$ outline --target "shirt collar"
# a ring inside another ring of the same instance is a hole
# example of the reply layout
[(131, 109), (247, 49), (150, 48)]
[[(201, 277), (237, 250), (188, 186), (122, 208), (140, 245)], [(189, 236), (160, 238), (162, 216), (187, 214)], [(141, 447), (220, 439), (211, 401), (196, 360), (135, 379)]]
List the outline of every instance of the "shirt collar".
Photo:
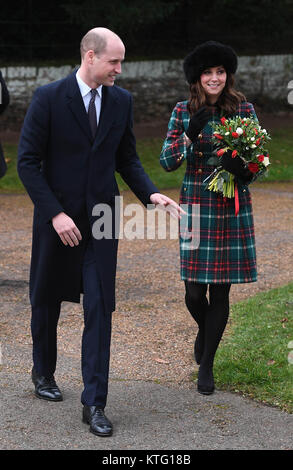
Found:
[[(80, 90), (81, 94), (83, 98), (89, 93), (90, 93), (91, 89), (81, 78), (79, 74), (79, 70), (78, 72), (77, 70), (76, 77)], [(99, 97), (102, 97), (102, 86), (104, 85), (100, 85), (100, 86), (96, 88)]]

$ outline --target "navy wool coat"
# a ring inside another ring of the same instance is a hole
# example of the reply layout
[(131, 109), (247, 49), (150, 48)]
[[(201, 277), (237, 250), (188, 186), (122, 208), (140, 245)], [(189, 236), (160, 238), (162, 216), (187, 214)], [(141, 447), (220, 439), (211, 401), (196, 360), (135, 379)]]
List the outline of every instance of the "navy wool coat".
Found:
[[(76, 79), (75, 71), (66, 78), (41, 87), (37, 89), (25, 118), (19, 143), (18, 166), (19, 175), (34, 204), (33, 234), (30, 279), (30, 299), (32, 305), (41, 305), (48, 302), (61, 301), (79, 302), (82, 289), (82, 262), (87, 241), (92, 236), (91, 231), (95, 218), (92, 214), (93, 207), (97, 204), (106, 204), (114, 208), (115, 196), (119, 195), (114, 171), (118, 171), (144, 205), (148, 205), (150, 195), (158, 191), (144, 171), (137, 154), (135, 140), (132, 129), (132, 97), (127, 91), (116, 86), (103, 88), (100, 121), (95, 139), (92, 138), (88, 118)], [(108, 312), (115, 310), (115, 282), (118, 239), (114, 237), (98, 239), (93, 238), (95, 257), (104, 296), (105, 307)], [(83, 238), (81, 243), (76, 247), (65, 246), (52, 226), (51, 218), (63, 211), (73, 219)]]

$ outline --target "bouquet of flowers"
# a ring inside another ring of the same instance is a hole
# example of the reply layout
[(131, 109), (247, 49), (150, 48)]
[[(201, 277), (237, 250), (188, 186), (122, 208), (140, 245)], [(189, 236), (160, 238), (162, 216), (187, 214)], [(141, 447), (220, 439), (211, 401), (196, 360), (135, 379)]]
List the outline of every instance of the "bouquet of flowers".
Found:
[(228, 172), (221, 167), (221, 158), (226, 151), (231, 149), (231, 158), (238, 156), (243, 159), (247, 167), (254, 175), (254, 180), (267, 172), (267, 168), (270, 163), (268, 153), (265, 149), (266, 144), (271, 138), (265, 129), (261, 128), (259, 124), (252, 116), (245, 118), (238, 116), (234, 118), (221, 117), (221, 123), (211, 123), (214, 130), (212, 140), (216, 147), (215, 154), (208, 160), (208, 164), (217, 166), (214, 171), (204, 182), (208, 181), (206, 189), (213, 191), (222, 193), (224, 197), (232, 198), (235, 194), (235, 186), (234, 175)]

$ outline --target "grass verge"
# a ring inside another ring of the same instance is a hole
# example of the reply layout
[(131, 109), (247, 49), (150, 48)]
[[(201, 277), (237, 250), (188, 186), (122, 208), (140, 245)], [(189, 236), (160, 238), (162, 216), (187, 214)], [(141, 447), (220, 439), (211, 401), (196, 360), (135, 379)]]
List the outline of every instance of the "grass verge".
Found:
[[(159, 158), (163, 142), (162, 138), (150, 138), (146, 139), (137, 139), (137, 150), (143, 165), (147, 173), (160, 190), (174, 188), (180, 188), (186, 167), (185, 163), (177, 170), (173, 172), (167, 172), (159, 165)], [(262, 179), (267, 182), (276, 181), (288, 181), (293, 180), (293, 130), (285, 129), (280, 129), (271, 133), (272, 139), (268, 147), (271, 158), (271, 164), (268, 176)], [(17, 145), (13, 144), (6, 144), (4, 141), (3, 146), (5, 152), (5, 156), (8, 161), (8, 171), (4, 178), (0, 179), (0, 192), (23, 192), (24, 188), (18, 177), (16, 168), (17, 154)], [(118, 173), (117, 180), (120, 190), (129, 189)]]
[[(159, 165), (159, 157), (162, 149), (163, 139), (157, 138), (150, 138), (146, 139), (137, 139), (137, 152), (147, 173), (155, 184), (160, 190), (174, 188), (180, 188), (186, 167), (185, 162), (177, 171), (167, 172)], [(293, 131), (288, 129), (280, 129), (271, 133), (272, 139), (268, 148), (271, 158), (271, 164), (268, 176), (262, 179), (265, 181), (288, 181), (293, 180)], [(24, 188), (18, 177), (16, 168), (17, 154), (17, 145), (3, 143), (6, 159), (8, 159), (8, 170), (6, 176), (0, 180), (0, 192), (23, 192)], [(121, 191), (129, 189), (122, 179), (117, 173), (117, 181)]]
[(3, 149), (5, 158), (7, 162), (7, 172), (4, 177), (0, 181), (0, 193), (14, 193), (25, 192), (25, 189), (22, 184), (18, 176), (17, 169), (17, 144), (8, 144), (2, 142)]
[(217, 388), (240, 393), (246, 396), (270, 405), (276, 406), (289, 413), (293, 413), (293, 327), (292, 323), (293, 303), (293, 282), (288, 285), (258, 294), (251, 298), (233, 305), (231, 309), (231, 317), (227, 333), (223, 339), (216, 355), (214, 371)]

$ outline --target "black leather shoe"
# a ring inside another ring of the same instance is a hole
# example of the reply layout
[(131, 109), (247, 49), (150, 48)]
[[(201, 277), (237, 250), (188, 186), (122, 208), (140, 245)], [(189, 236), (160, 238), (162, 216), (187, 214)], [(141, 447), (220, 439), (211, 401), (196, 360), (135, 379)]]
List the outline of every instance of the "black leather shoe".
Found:
[(39, 398), (51, 401), (62, 401), (63, 399), (62, 395), (55, 381), (53, 376), (48, 377), (40, 376), (36, 373), (35, 369), (33, 367), (32, 372), (32, 381), (35, 386), (35, 395)]
[(101, 407), (95, 406), (90, 406), (84, 405), (83, 410), (83, 422), (90, 425), (90, 432), (98, 436), (103, 437), (111, 436), (113, 431), (113, 427), (111, 423), (105, 415), (104, 411)]

